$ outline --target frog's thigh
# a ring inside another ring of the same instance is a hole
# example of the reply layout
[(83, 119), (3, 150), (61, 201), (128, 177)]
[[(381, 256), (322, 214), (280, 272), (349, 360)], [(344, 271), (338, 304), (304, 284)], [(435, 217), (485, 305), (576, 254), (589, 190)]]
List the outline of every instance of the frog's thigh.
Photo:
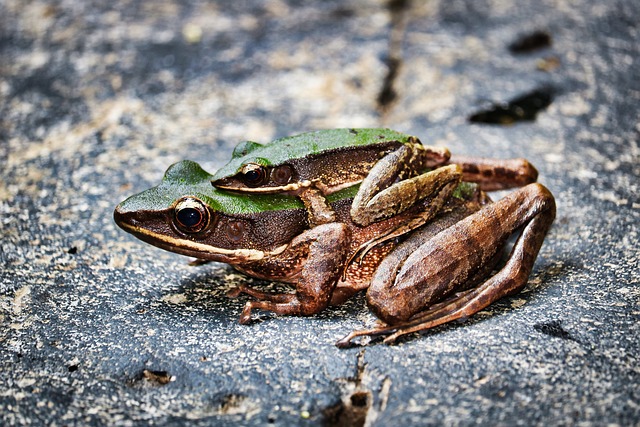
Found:
[(394, 187), (397, 180), (402, 181), (409, 177), (416, 176), (419, 172), (428, 168), (443, 164), (449, 159), (450, 153), (446, 148), (430, 147), (419, 144), (404, 144), (396, 150), (389, 153), (376, 162), (362, 182), (359, 190), (352, 203), (351, 216), (358, 225), (367, 225), (382, 218), (391, 216), (398, 212), (394, 209), (397, 200), (384, 200), (372, 201), (377, 194), (388, 191), (389, 187)]
[(446, 308), (440, 309), (438, 314), (430, 313), (425, 321), (429, 323), (438, 318), (439, 324), (473, 314), (509, 293), (517, 292), (525, 285), (542, 242), (555, 216), (555, 201), (546, 188), (538, 184), (531, 184), (482, 209), (429, 239), (412, 252), (405, 260), (397, 259), (393, 277), (383, 270), (383, 263), (378, 269), (367, 294), (367, 300), (372, 310), (385, 322), (393, 324), (403, 323), (426, 307), (439, 301), (474, 278), (476, 271), (485, 269), (495, 258), (496, 251), (500, 249), (505, 240), (521, 226), (526, 224), (514, 247), (507, 263), (499, 272)]

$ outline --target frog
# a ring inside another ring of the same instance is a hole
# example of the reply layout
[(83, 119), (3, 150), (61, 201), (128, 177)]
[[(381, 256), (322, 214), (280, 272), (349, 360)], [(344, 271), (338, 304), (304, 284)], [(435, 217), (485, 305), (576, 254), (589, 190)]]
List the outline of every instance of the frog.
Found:
[(315, 131), (277, 139), (265, 145), (250, 141), (241, 142), (234, 149), (231, 160), (214, 174), (211, 184), (220, 189), (256, 194), (294, 194), (301, 198), (307, 208), (311, 223), (316, 225), (335, 221), (335, 217), (325, 200), (325, 196), (357, 183), (361, 184), (351, 207), (352, 221), (363, 226), (403, 211), (429, 195), (442, 183), (458, 179), (462, 168), (464, 181), (479, 182), (485, 191), (510, 188), (534, 182), (537, 178), (537, 170), (524, 159), (495, 160), (466, 157), (451, 157), (449, 150), (443, 147), (425, 145), (415, 136), (384, 128), (346, 128)]
[(450, 157), (449, 150), (443, 147), (425, 146), (416, 137), (388, 129), (376, 128), (343, 128), (308, 132), (275, 140), (267, 144), (246, 141), (237, 145), (229, 162), (216, 171), (211, 182), (216, 188), (248, 193), (283, 193), (297, 195), (306, 205), (312, 225), (333, 222), (335, 217), (325, 200), (326, 196), (357, 183), (361, 184), (351, 208), (352, 221), (363, 226), (395, 214), (418, 202), (422, 194), (429, 194), (434, 181), (449, 180), (456, 171), (450, 167), (433, 172), (429, 170), (445, 163)]
[[(114, 210), (114, 220), (121, 228), (148, 243), (173, 252), (202, 259), (223, 262), (252, 277), (292, 284), (295, 292), (269, 293), (242, 284), (230, 291), (229, 296), (249, 295), (252, 299), (246, 302), (239, 323), (250, 324), (254, 310), (265, 310), (281, 315), (315, 315), (330, 305), (342, 304), (357, 292), (366, 290), (367, 305), (384, 325), (352, 332), (335, 344), (346, 348), (362, 337), (386, 336), (384, 342), (391, 343), (400, 336), (471, 316), (504, 296), (517, 292), (525, 286), (541, 246), (555, 216), (555, 200), (547, 188), (538, 183), (526, 184), (496, 202), (491, 202), (478, 185), (455, 181), (445, 184), (453, 189), (449, 198), (431, 194), (397, 214), (363, 226), (352, 220), (351, 207), (359, 189), (358, 183), (327, 195), (327, 203), (335, 214), (335, 221), (318, 225), (310, 224), (306, 206), (297, 196), (289, 194), (245, 194), (217, 189), (210, 185), (213, 176), (192, 161), (181, 161), (167, 170), (160, 184), (124, 200)], [(377, 236), (400, 228), (422, 218), (422, 226), (409, 227), (392, 238), (377, 242)], [(519, 235), (506, 262), (500, 265), (502, 250), (510, 236)], [(354, 255), (368, 248), (359, 258)]]

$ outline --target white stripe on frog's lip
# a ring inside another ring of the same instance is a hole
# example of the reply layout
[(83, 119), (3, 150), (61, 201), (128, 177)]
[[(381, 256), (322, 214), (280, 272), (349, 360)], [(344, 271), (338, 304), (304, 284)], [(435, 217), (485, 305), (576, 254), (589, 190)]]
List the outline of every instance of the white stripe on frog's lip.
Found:
[(162, 247), (171, 248), (183, 249), (204, 255), (208, 254), (213, 255), (220, 255), (233, 260), (252, 261), (258, 261), (270, 256), (274, 256), (283, 252), (288, 246), (288, 244), (283, 245), (270, 252), (262, 251), (251, 249), (235, 249), (235, 250), (220, 248), (184, 239), (179, 239), (153, 232), (149, 230), (131, 225), (131, 224), (122, 223), (118, 225), (132, 234), (147, 236), (160, 243)]
[(255, 187), (236, 187), (229, 185), (217, 184), (213, 184), (216, 188), (243, 193), (262, 193), (269, 194), (278, 193), (295, 192), (299, 190), (308, 188), (314, 185), (325, 195), (331, 194), (352, 186), (361, 183), (363, 179), (355, 179), (343, 183), (331, 186), (325, 184), (318, 180), (305, 180), (300, 182), (288, 184), (283, 186)]
[(302, 181), (293, 183), (281, 186), (259, 187), (237, 187), (229, 185), (212, 184), (217, 188), (232, 191), (236, 191), (246, 193), (265, 193), (267, 194), (285, 192), (291, 192), (296, 191), (302, 188), (306, 188), (311, 186), (313, 182), (306, 180)]

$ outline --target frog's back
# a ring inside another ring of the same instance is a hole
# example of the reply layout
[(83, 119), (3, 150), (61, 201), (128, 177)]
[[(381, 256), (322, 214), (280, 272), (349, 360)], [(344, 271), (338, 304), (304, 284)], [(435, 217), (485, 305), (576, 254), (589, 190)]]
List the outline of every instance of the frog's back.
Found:
[(254, 152), (255, 155), (263, 154), (269, 154), (273, 164), (279, 164), (286, 161), (324, 152), (349, 147), (359, 147), (395, 141), (402, 143), (408, 142), (411, 136), (388, 129), (380, 128), (346, 129), (336, 129), (315, 131), (278, 139), (261, 147), (260, 152)]
[(350, 148), (395, 142), (402, 144), (413, 140), (411, 136), (388, 129), (375, 128), (350, 129), (349, 128), (314, 131), (278, 139), (264, 145), (251, 142), (244, 142), (239, 144), (234, 151), (230, 162), (225, 165), (214, 174), (214, 180), (233, 175), (246, 163), (255, 163), (267, 166), (275, 166), (312, 156), (345, 148)]

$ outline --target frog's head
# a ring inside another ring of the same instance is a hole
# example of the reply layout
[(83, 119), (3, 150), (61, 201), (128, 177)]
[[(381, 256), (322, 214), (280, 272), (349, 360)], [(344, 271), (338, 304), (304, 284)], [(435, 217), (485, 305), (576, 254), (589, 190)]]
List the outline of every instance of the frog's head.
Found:
[(233, 194), (214, 189), (210, 183), (212, 175), (202, 169), (196, 162), (182, 161), (173, 165), (167, 170), (161, 183), (157, 186), (130, 197), (117, 206), (114, 213), (115, 222), (126, 231), (151, 244), (170, 251), (203, 259), (209, 259), (234, 264), (259, 260), (270, 252), (276, 251), (307, 228), (306, 216), (303, 205), (295, 197)]
[(300, 153), (296, 154), (286, 151), (287, 143), (279, 143), (283, 140), (278, 140), (266, 145), (260, 144), (250, 141), (241, 142), (235, 148), (230, 162), (218, 170), (214, 175), (211, 182), (215, 187), (228, 190), (252, 193), (278, 193), (294, 192), (301, 187), (295, 168), (289, 161), (295, 162)]

